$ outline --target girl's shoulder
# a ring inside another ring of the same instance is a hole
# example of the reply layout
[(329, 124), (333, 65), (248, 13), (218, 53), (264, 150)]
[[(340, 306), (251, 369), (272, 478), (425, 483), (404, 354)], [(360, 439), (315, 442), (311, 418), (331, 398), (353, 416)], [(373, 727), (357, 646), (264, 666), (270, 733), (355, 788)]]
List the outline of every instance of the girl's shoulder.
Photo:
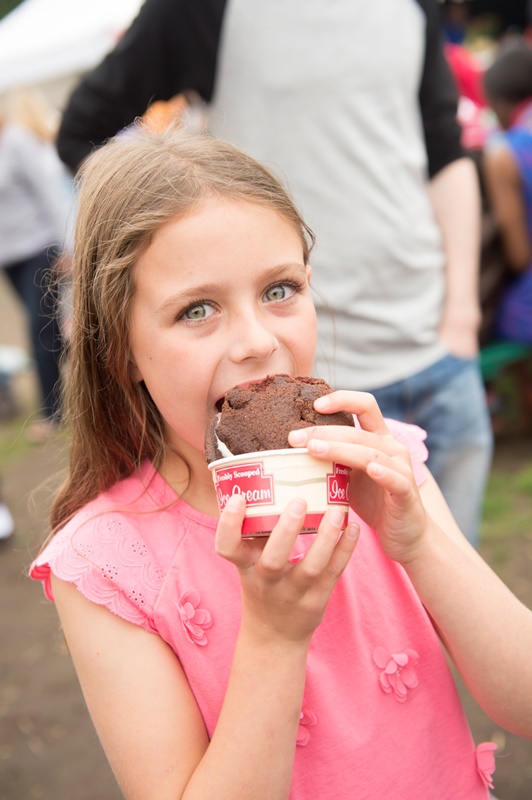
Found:
[(196, 532), (201, 526), (211, 528), (210, 519), (183, 503), (150, 464), (145, 464), (139, 471), (100, 495), (76, 513), (72, 519), (52, 537), (30, 566), (29, 577), (42, 582), (45, 595), (53, 601), (51, 574), (75, 585), (87, 599), (107, 608), (119, 616), (152, 632), (156, 632), (155, 609), (169, 566), (173, 561), (183, 539), (191, 529)]

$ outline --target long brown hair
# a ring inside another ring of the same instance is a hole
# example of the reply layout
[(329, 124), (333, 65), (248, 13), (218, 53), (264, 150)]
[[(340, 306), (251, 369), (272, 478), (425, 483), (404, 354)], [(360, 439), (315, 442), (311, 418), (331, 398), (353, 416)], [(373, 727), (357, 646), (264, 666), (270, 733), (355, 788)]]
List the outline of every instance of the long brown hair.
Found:
[(52, 531), (56, 531), (84, 504), (132, 472), (148, 457), (158, 467), (164, 454), (163, 420), (144, 385), (131, 379), (129, 357), (129, 324), (131, 304), (135, 289), (133, 274), (135, 265), (160, 227), (213, 195), (270, 207), (290, 222), (299, 234), (306, 260), (315, 239), (284, 189), (270, 172), (253, 159), (233, 147), (206, 134), (194, 135), (175, 128), (155, 133), (142, 125), (111, 140), (88, 159), (79, 176), (80, 186), (73, 258), (74, 294), (73, 324), (65, 391), (65, 418), (71, 429), (69, 473), (51, 508)]

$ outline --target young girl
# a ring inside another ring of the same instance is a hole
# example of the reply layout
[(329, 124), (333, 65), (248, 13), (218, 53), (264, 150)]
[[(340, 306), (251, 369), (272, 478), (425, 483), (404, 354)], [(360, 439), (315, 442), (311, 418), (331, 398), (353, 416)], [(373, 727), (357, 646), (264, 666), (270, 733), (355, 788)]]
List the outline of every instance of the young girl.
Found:
[(141, 131), (110, 142), (88, 160), (82, 176), (74, 256), (76, 279), (69, 394), (72, 439), (70, 473), (51, 510), (54, 536), (30, 569), (55, 601), (92, 719), (125, 797), (131, 800), (193, 798), (260, 800), (394, 797), (412, 800), (487, 799), (493, 744), (476, 751), (447, 664), (442, 641), (475, 697), (496, 722), (523, 736), (532, 736), (532, 617), (462, 537), (423, 461), (426, 454), (420, 429), (384, 421), (372, 395), (341, 390), (315, 402), (322, 413), (344, 410), (357, 416), (359, 428), (312, 428), (291, 433), (292, 446), (306, 446), (314, 456), (352, 466), (352, 517), (344, 532), (336, 513), (328, 513), (315, 536), (299, 535), (305, 513), (304, 501), (292, 500), (269, 539), (241, 540), (244, 500), (234, 496), (220, 516), (203, 449), (205, 428), (229, 388), (276, 373), (311, 374), (316, 344), (315, 315), (309, 287), (311, 235), (286, 193), (267, 170), (230, 146), (209, 137), (169, 131), (155, 135)]
[(522, 42), (502, 51), (484, 75), (484, 87), (488, 100), (504, 132), (487, 145), (483, 161), (486, 186), (494, 214), (500, 227), (507, 263), (515, 274), (502, 298), (495, 325), (496, 336), (523, 344), (532, 344), (532, 49)]

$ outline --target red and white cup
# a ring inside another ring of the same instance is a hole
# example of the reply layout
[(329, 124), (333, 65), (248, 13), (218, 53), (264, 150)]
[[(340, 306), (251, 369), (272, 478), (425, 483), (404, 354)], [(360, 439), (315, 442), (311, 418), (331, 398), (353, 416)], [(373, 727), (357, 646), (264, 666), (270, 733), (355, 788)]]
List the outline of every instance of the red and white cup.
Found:
[(307, 504), (307, 512), (301, 533), (315, 533), (326, 510), (335, 506), (345, 512), (344, 527), (347, 523), (349, 504), (349, 482), (350, 468), (338, 463), (321, 461), (309, 455), (305, 448), (290, 448), (281, 450), (264, 451), (223, 458), (209, 463), (221, 512), (233, 494), (242, 494), (246, 501), (246, 512), (242, 532), (243, 537), (266, 536), (270, 534), (290, 499), (296, 497), (303, 498)]

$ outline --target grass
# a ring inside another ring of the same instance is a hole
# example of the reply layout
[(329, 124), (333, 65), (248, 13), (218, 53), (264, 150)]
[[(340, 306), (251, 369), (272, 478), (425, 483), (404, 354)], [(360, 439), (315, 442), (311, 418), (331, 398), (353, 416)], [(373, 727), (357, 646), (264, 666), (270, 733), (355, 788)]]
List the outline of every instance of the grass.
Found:
[(530, 552), (532, 540), (532, 463), (526, 463), (512, 468), (505, 459), (499, 464), (495, 461), (490, 476), (484, 503), (481, 533), (481, 546), (485, 557), (494, 568), (499, 569), (507, 565), (510, 559), (516, 559), (516, 553)]
[(490, 476), (483, 509), (482, 535), (483, 539), (498, 539), (505, 536), (510, 530), (516, 533), (532, 533), (532, 467), (528, 466), (514, 472), (499, 471), (494, 468)]
[(26, 440), (25, 431), (26, 426), (30, 420), (25, 416), (18, 416), (8, 421), (2, 421), (0, 424), (0, 471), (11, 462), (18, 459), (23, 456), (35, 446)]

